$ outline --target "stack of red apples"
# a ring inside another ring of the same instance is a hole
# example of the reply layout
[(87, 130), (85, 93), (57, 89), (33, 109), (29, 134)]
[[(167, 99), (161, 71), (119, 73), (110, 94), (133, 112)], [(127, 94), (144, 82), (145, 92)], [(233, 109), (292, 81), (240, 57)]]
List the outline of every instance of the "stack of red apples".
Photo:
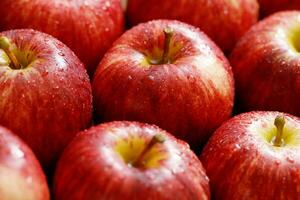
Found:
[(215, 200), (300, 200), (300, 1), (295, 0), (96, 0), (0, 0), (0, 200)]

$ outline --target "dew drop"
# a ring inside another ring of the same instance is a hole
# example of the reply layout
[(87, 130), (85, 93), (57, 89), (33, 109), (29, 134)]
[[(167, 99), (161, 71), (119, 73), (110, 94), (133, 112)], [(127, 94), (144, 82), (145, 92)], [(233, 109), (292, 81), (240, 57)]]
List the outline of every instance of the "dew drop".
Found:
[(18, 147), (13, 145), (12, 147), (11, 145), (11, 150), (10, 150), (12, 155), (16, 158), (20, 158), (24, 157), (24, 152)]
[(65, 54), (61, 52), (57, 53), (61, 56), (65, 56)]
[(241, 149), (240, 145), (239, 144), (235, 144), (236, 149), (239, 149), (237, 150)]
[(147, 77), (151, 80), (154, 80), (155, 79), (154, 76), (150, 75)]
[(289, 162), (292, 163), (294, 163), (294, 159), (289, 156), (285, 159)]

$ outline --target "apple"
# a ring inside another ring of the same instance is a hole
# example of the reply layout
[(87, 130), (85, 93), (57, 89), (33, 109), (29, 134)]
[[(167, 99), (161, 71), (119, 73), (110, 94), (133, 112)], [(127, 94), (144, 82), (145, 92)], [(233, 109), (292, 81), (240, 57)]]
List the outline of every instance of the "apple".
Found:
[(208, 179), (203, 168), (201, 163), (185, 142), (177, 139), (165, 131), (155, 126), (136, 122), (118, 121), (98, 125), (78, 134), (71, 143), (65, 150), (58, 164), (55, 175), (54, 182), (54, 196), (56, 200), (108, 199), (139, 200), (206, 200), (210, 199), (210, 195)]
[(238, 106), (240, 111), (263, 110), (275, 110), (290, 113), (300, 116), (300, 106), (299, 102), (300, 94), (300, 71), (299, 67), (300, 63), (300, 47), (299, 43), (300, 35), (300, 11), (284, 11), (286, 12), (277, 13), (257, 24), (247, 33), (243, 37), (238, 43), (233, 52), (230, 59), (234, 72), (236, 83), (237, 100)]
[(163, 0), (165, 1), (157, 0), (128, 0), (127, 15), (130, 23), (133, 25), (155, 19), (176, 19), (193, 25), (198, 27), (203, 31), (219, 45), (224, 52), (229, 53), (233, 48), (238, 39), (254, 24), (257, 22), (259, 9), (258, 4), (256, 0), (190, 0)]
[(222, 122), (231, 116), (234, 94), (234, 83), (231, 68), (227, 60), (217, 46), (203, 33), (191, 26), (177, 21), (157, 20), (138, 25), (125, 33), (118, 39), (104, 57), (96, 70), (92, 85), (95, 110), (96, 122), (119, 120), (139, 121), (157, 125), (178, 137), (190, 143), (193, 147), (197, 147), (206, 142), (210, 135)]
[(262, 16), (266, 16), (273, 13), (284, 10), (300, 10), (300, 1), (298, 0), (258, 0), (258, 1), (260, 5), (260, 11)]
[(51, 168), (54, 164), (60, 153), (78, 131), (86, 128), (91, 124), (92, 108), (92, 95), (90, 82), (84, 66), (71, 50), (62, 43), (51, 36), (37, 31), (26, 29), (14, 30), (0, 33), (0, 119), (0, 123), (10, 129), (19, 136), (31, 147), (38, 158), (46, 169)]
[(1, 200), (49, 200), (50, 198), (49, 192), (47, 184), (46, 178), (39, 163), (30, 148), (22, 141), (10, 131), (0, 125), (0, 192)]
[(300, 119), (294, 116), (285, 113), (257, 111), (241, 114), (228, 121), (218, 128), (205, 147), (200, 157), (204, 167), (210, 180), (211, 191), (213, 199), (228, 200), (239, 200), (243, 199), (260, 200), (276, 200), (299, 199), (300, 195), (299, 185), (300, 187)]
[(57, 38), (70, 47), (85, 65), (90, 75), (92, 75), (100, 60), (104, 54), (114, 41), (117, 38), (123, 33), (124, 25), (124, 14), (119, 0), (12, 0), (0, 0), (0, 11), (1, 15), (0, 22), (0, 30), (4, 30), (26, 28), (32, 28), (49, 34)]

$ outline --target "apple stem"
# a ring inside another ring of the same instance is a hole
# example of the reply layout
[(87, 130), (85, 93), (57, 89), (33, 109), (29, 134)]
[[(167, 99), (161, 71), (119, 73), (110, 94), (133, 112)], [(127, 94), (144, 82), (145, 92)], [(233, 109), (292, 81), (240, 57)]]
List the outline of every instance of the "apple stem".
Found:
[(277, 127), (277, 131), (276, 136), (274, 142), (274, 146), (275, 146), (279, 147), (283, 145), (283, 140), (282, 138), (283, 130), (285, 123), (285, 119), (283, 115), (278, 115), (275, 119), (274, 121), (274, 125)]
[(132, 164), (132, 166), (136, 166), (136, 167), (144, 165), (143, 164), (143, 159), (146, 153), (155, 145), (159, 143), (163, 143), (165, 141), (165, 137), (161, 134), (157, 134), (153, 136), (151, 140), (143, 150), (141, 154), (139, 156)]
[(168, 57), (169, 52), (170, 42), (173, 35), (173, 30), (170, 28), (165, 28), (164, 31), (165, 38), (164, 45), (164, 50), (162, 58), (160, 62), (161, 64), (168, 63), (169, 63), (169, 55)]
[(8, 38), (4, 36), (1, 36), (0, 39), (0, 49), (4, 49), (3, 50), (7, 55), (11, 61), (13, 66), (13, 69), (21, 69), (22, 67), (20, 63), (18, 61), (16, 57), (12, 51), (11, 49), (12, 45)]

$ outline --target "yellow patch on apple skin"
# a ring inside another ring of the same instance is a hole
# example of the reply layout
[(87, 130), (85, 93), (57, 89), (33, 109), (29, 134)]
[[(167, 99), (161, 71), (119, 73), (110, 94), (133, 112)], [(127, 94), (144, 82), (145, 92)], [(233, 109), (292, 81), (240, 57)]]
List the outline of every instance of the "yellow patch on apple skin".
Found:
[(0, 66), (8, 66), (10, 63), (9, 57), (7, 55), (1, 48), (0, 51)]
[[(29, 68), (33, 62), (37, 59), (34, 52), (28, 51), (20, 51), (16, 48), (14, 48), (13, 51), (13, 53), (16, 57), (19, 63), (24, 67), (22, 70), (25, 69)], [(0, 50), (0, 66), (4, 66), (9, 67), (11, 62), (11, 61), (7, 54), (1, 49)], [(10, 68), (13, 70), (16, 70), (14, 69)]]
[(20, 63), (25, 69), (30, 67), (32, 63), (36, 60), (35, 53), (30, 51), (21, 51), (15, 50), (14, 52), (17, 58)]
[[(162, 63), (158, 63), (162, 60), (163, 53), (164, 55), (163, 49), (158, 47), (159, 46), (155, 46), (152, 50), (148, 51), (145, 53), (145, 57), (141, 60), (141, 66), (145, 67), (149, 67), (148, 68), (153, 65), (158, 65)], [(167, 56), (168, 56), (170, 63), (176, 62), (175, 57), (178, 52), (182, 49), (183, 45), (178, 42), (174, 42), (171, 38), (169, 52)], [(165, 63), (165, 64), (169, 64), (169, 63)]]
[(142, 152), (146, 145), (145, 141), (146, 140), (142, 138), (137, 136), (129, 136), (129, 137), (125, 139), (123, 138), (118, 139), (116, 142), (115, 150), (125, 162), (129, 164), (135, 161)]
[(158, 168), (160, 165), (161, 167), (161, 163), (163, 160), (167, 160), (168, 156), (166, 152), (162, 149), (157, 147), (155, 147), (151, 149), (144, 155), (143, 163), (143, 167), (144, 166), (147, 168)]
[[(140, 136), (130, 136), (127, 138), (118, 138), (116, 141), (115, 147), (114, 149), (123, 160), (124, 162), (130, 166), (134, 167), (134, 162), (137, 161), (143, 152), (146, 147), (147, 149), (148, 141), (145, 140), (147, 139)], [(167, 159), (168, 156), (166, 152), (161, 148), (159, 148), (161, 144), (156, 144), (145, 153), (141, 161), (142, 161), (142, 166), (137, 166), (137, 168), (147, 168), (145, 169), (153, 168), (157, 168), (161, 165), (160, 161)]]
[(300, 27), (297, 23), (297, 25), (291, 29), (287, 32), (287, 36), (286, 36), (291, 47), (296, 53), (299, 53), (300, 51)]
[(240, 9), (240, 4), (238, 0), (229, 0), (229, 3), (234, 7), (238, 9), (239, 7)]
[(154, 47), (151, 51), (147, 52), (146, 51), (146, 56), (149, 61), (151, 61), (153, 62), (149, 62), (151, 66), (151, 63), (154, 62), (158, 62), (160, 61), (163, 54), (163, 50), (157, 47)]
[(142, 66), (142, 67), (147, 69), (150, 68), (151, 65), (146, 57), (142, 58), (140, 62), (140, 66)]
[(0, 177), (0, 194), (1, 200), (34, 200), (39, 199), (42, 197), (38, 197), (38, 193), (37, 191), (36, 195), (33, 187), (33, 181), (31, 177), (24, 177), (20, 174), (14, 170), (3, 166), (0, 166), (0, 172), (1, 170)]
[[(283, 133), (282, 138), (284, 142), (284, 146), (287, 147), (299, 147), (300, 143), (300, 128), (296, 126), (291, 122), (290, 123), (289, 118), (286, 118), (286, 122), (283, 129)], [(252, 128), (251, 128), (254, 132), (258, 132), (260, 137), (266, 142), (271, 145), (275, 147), (273, 148), (279, 148), (275, 146), (274, 146), (272, 142), (272, 141), (276, 136), (277, 132), (277, 128), (274, 125), (274, 119), (272, 120), (266, 121), (261, 124), (262, 123), (257, 124), (253, 124)]]

